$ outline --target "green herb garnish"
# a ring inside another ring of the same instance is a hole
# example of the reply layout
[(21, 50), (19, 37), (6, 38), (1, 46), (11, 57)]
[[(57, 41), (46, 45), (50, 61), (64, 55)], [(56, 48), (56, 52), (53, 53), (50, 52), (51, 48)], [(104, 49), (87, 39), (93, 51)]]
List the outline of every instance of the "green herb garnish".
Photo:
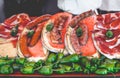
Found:
[(34, 30), (30, 30), (27, 35), (28, 37), (32, 37), (34, 33)]
[(81, 28), (79, 26), (76, 31), (76, 34), (79, 38), (81, 36), (83, 32)]
[(11, 36), (16, 36), (18, 32), (18, 25), (16, 25), (16, 26), (12, 28), (11, 32)]
[(111, 30), (108, 30), (106, 33), (106, 37), (108, 38), (112, 38), (114, 34), (113, 33)]
[(52, 30), (54, 26), (53, 23), (51, 23), (47, 25), (46, 29), (47, 31), (51, 31)]

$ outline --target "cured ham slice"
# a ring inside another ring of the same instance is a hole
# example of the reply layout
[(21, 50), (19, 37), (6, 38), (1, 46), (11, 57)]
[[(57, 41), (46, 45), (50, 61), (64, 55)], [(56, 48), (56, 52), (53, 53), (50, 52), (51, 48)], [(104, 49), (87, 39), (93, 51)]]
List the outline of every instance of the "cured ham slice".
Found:
[(67, 54), (65, 48), (64, 40), (65, 36), (66, 30), (70, 21), (72, 17), (72, 15), (68, 13), (64, 12), (60, 13), (58, 13), (54, 15), (49, 19), (51, 20), (48, 20), (48, 23), (47, 21), (43, 29), (42, 34), (42, 42), (45, 47), (49, 50), (53, 52), (57, 52), (56, 53), (60, 52), (64, 52), (64, 54)]
[(81, 56), (86, 56), (91, 58), (92, 57), (97, 57), (98, 59), (99, 55), (99, 54), (96, 49), (93, 43), (92, 36), (93, 27), (95, 23), (94, 17), (92, 16), (95, 16), (93, 11), (89, 11), (87, 12), (86, 12), (77, 16), (74, 17), (72, 21), (71, 21), (67, 30), (65, 38), (65, 42), (66, 48), (70, 54), (74, 54), (75, 53), (83, 55)]
[(93, 35), (93, 40), (96, 48), (100, 53), (104, 55), (108, 58), (113, 59), (115, 58), (120, 59), (120, 12), (116, 13), (111, 13), (107, 14), (99, 15), (95, 17), (96, 23), (94, 27), (94, 31), (92, 37)]
[(27, 23), (31, 21), (28, 15), (29, 14), (22, 13), (14, 15), (7, 19), (2, 23), (0, 25), (0, 29), (3, 31), (0, 32), (0, 36), (1, 38), (5, 38), (6, 40), (6, 42), (14, 40), (12, 41), (15, 41), (15, 39), (17, 43), (17, 40), (17, 39), (23, 29), (26, 25)]
[(0, 24), (0, 56), (16, 57), (17, 55), (17, 50), (16, 46), (18, 38), (18, 37), (25, 26), (30, 20), (29, 16), (28, 15), (24, 13), (22, 13), (14, 15), (9, 18), (7, 18), (4, 22)]

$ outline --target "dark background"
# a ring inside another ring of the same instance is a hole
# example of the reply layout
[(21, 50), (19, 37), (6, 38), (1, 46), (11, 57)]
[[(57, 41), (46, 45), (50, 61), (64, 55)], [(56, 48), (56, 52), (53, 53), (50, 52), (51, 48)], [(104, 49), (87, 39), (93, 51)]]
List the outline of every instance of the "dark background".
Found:
[[(22, 13), (26, 13), (30, 15), (31, 16), (39, 16), (45, 14), (54, 14), (58, 12), (62, 12), (62, 10), (60, 10), (57, 6), (57, 0), (3, 0), (4, 2), (3, 6), (3, 10), (0, 14), (1, 14), (0, 17), (0, 22), (2, 22), (7, 18), (8, 18), (13, 15), (15, 14)], [(102, 14), (107, 13), (107, 11), (103, 11), (98, 9), (98, 13)], [(2, 13), (3, 12), (5, 13)]]
[(13, 14), (24, 13), (22, 12), (27, 13), (31, 16), (38, 16), (49, 13), (49, 14), (53, 14), (62, 10), (58, 9), (57, 4), (57, 0), (4, 0), (4, 7), (5, 17), (7, 18), (13, 15)]

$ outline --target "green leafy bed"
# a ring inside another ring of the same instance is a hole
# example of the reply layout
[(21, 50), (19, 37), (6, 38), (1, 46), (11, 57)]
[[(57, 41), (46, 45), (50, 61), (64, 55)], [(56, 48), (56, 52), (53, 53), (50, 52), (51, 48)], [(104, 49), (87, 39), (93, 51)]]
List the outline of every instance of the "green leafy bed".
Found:
[(50, 53), (46, 61), (39, 60), (38, 62), (31, 62), (29, 61), (25, 58), (18, 58), (20, 57), (15, 58), (1, 57), (0, 60), (0, 74), (11, 74), (17, 71), (18, 71), (23, 74), (32, 74), (37, 73), (45, 75), (50, 75), (54, 73), (58, 74), (73, 73), (74, 71), (74, 73), (78, 72), (77, 73), (89, 74), (93, 73), (91, 74), (96, 74), (103, 75), (111, 73), (116, 73), (120, 71), (120, 61), (115, 59), (111, 59), (113, 60), (104, 57), (104, 56), (99, 57), (101, 58), (95, 58), (89, 59), (86, 57), (81, 56), (76, 54), (64, 56), (62, 53), (54, 54), (56, 53)]

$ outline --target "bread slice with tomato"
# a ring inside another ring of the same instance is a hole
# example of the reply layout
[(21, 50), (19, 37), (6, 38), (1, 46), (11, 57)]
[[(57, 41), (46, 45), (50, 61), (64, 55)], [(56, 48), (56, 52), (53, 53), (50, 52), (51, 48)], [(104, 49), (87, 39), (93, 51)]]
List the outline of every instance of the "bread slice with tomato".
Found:
[(62, 53), (67, 54), (67, 52), (65, 48), (65, 41), (64, 40), (66, 31), (69, 23), (72, 18), (72, 15), (70, 13), (64, 12), (60, 12), (62, 13), (58, 13), (53, 15), (52, 16), (48, 22), (47, 21), (43, 29), (42, 34), (42, 42), (43, 44), (49, 51), (57, 53), (60, 52), (64, 52)]
[(95, 23), (94, 16), (96, 16), (93, 11), (90, 11), (86, 12), (82, 14), (75, 16), (70, 23), (65, 36), (65, 44), (66, 48), (70, 54), (76, 54), (74, 53), (79, 54), (82, 56), (87, 56), (89, 58), (94, 58), (92, 57), (97, 58), (101, 57), (100, 56), (97, 50), (94, 45), (92, 37), (92, 33), (94, 26)]

